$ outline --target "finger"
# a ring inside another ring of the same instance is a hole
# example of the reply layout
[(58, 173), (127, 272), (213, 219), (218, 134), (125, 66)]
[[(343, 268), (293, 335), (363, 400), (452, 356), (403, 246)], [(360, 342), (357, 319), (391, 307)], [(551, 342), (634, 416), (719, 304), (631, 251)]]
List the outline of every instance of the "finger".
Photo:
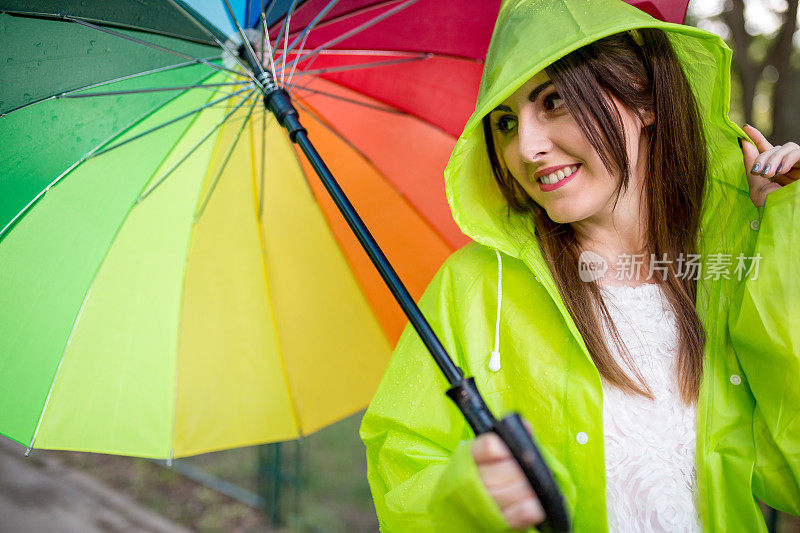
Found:
[(740, 139), (740, 143), (743, 154), (744, 163), (746, 172), (749, 174), (750, 170), (752, 169), (759, 154), (757, 147), (752, 143), (745, 139)]
[(754, 163), (748, 170), (751, 174), (764, 175), (765, 170), (768, 171), (774, 170), (774, 167), (768, 163), (781, 147), (778, 146), (761, 153), (755, 158)]
[(525, 419), (522, 419), (522, 422), (528, 433), (532, 435), (532, 427), (530, 423)]
[(508, 483), (494, 487), (487, 487), (488, 492), (501, 509), (505, 508), (525, 499), (536, 498), (535, 494), (527, 480), (523, 479), (512, 483)]
[(772, 145), (759, 130), (752, 126), (747, 124), (742, 128), (753, 141), (759, 152), (763, 152), (772, 148)]
[(777, 179), (781, 175), (789, 178), (785, 180), (775, 179), (773, 181), (790, 183), (800, 178), (800, 147), (796, 143), (790, 142), (783, 147), (776, 162), (775, 175)]
[(788, 143), (785, 145), (778, 146), (767, 152), (768, 156), (763, 160), (764, 166), (760, 173), (764, 176), (770, 178), (791, 168), (791, 164), (784, 166), (784, 158), (796, 150), (796, 145), (793, 143)]
[(539, 525), (545, 518), (545, 513), (538, 500), (531, 498), (513, 504), (502, 510), (503, 515), (510, 527), (516, 529), (522, 529)]
[(481, 478), (487, 488), (494, 488), (510, 484), (515, 484), (526, 480), (522, 471), (517, 463), (512, 459), (502, 461), (478, 464), (478, 470)]
[(471, 449), (473, 460), (478, 464), (488, 463), (506, 460), (511, 457), (510, 452), (507, 447), (502, 441), (499, 436), (494, 433), (488, 433), (479, 436), (473, 442)]

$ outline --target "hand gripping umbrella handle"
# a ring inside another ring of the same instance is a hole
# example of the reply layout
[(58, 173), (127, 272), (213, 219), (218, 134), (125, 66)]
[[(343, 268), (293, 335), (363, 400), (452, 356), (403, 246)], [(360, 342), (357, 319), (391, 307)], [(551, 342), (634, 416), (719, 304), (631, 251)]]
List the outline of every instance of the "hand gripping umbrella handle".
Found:
[(532, 437), (523, 425), (521, 417), (516, 413), (511, 414), (500, 420), (494, 417), (478, 391), (473, 378), (469, 377), (449, 389), (446, 393), (459, 407), (477, 436), (493, 431), (502, 439), (521, 468), (539, 500), (546, 515), (545, 521), (537, 527), (541, 531), (558, 533), (570, 531), (570, 521), (562, 495), (549, 469), (533, 441)]
[(532, 487), (539, 497), (547, 517), (541, 528), (545, 531), (569, 532), (569, 523), (562, 496), (548, 469), (518, 416), (497, 421), (482, 399), (472, 378), (463, 378), (463, 373), (453, 362), (397, 274), (309, 139), (287, 92), (278, 87), (271, 72), (264, 71), (248, 47), (241, 46), (240, 52), (258, 80), (264, 96), (265, 107), (273, 112), (279, 122), (288, 132), (291, 140), (299, 146), (322, 182), (335, 204), (429, 351), (451, 385), (448, 395), (454, 400), (477, 435), (493, 430), (503, 439), (522, 468)]

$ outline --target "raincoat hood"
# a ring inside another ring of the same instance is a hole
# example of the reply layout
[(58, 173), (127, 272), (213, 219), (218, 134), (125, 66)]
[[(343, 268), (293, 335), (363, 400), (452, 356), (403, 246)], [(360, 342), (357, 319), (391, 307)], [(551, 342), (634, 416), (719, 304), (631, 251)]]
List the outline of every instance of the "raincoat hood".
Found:
[(487, 153), (481, 119), (534, 75), (565, 55), (589, 43), (610, 35), (639, 28), (658, 28), (667, 32), (696, 96), (705, 125), (710, 154), (709, 176), (722, 176), (734, 187), (747, 191), (746, 177), (723, 169), (741, 163), (741, 154), (737, 139), (746, 135), (727, 118), (728, 110), (731, 51), (718, 36), (693, 27), (663, 22), (620, 0), (511, 0), (502, 3), (489, 47), (475, 109), (458, 140), (445, 171), (447, 197), (455, 220), (463, 232), (474, 240), (518, 258), (530, 249), (531, 231), (521, 229), (521, 217), (528, 216), (509, 212), (506, 201), (495, 182)]

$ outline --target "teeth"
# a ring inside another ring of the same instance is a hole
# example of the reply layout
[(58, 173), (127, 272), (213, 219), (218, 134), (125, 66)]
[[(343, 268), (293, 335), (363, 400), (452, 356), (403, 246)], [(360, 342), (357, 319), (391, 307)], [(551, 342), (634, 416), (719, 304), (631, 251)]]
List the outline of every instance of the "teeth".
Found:
[(549, 174), (540, 178), (540, 181), (545, 184), (554, 184), (575, 172), (577, 170), (577, 166), (569, 166)]

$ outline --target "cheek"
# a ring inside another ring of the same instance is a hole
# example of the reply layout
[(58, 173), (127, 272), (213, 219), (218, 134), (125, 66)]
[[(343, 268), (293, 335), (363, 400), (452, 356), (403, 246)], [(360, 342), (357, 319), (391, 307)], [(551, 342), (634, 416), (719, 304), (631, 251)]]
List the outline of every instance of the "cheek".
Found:
[(519, 155), (518, 144), (518, 140), (515, 138), (504, 145), (503, 152), (504, 162), (506, 166), (511, 173), (517, 180), (521, 179), (524, 166)]

